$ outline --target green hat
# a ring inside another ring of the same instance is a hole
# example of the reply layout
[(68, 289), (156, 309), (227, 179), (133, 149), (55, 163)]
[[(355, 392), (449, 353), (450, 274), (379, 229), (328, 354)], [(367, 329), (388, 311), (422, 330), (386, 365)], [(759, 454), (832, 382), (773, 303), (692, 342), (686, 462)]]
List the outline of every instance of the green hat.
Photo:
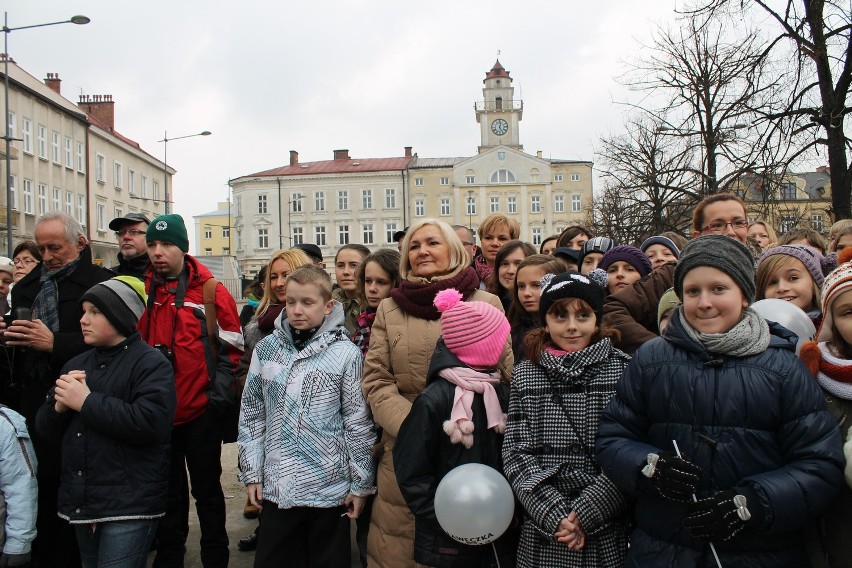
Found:
[(184, 252), (188, 252), (189, 244), (187, 232), (183, 218), (177, 214), (166, 214), (157, 217), (151, 221), (147, 229), (146, 236), (147, 243), (158, 240), (172, 243)]
[(676, 294), (673, 288), (669, 288), (661, 297), (658, 306), (657, 320), (658, 328), (664, 314), (669, 311), (678, 307), (681, 303)]

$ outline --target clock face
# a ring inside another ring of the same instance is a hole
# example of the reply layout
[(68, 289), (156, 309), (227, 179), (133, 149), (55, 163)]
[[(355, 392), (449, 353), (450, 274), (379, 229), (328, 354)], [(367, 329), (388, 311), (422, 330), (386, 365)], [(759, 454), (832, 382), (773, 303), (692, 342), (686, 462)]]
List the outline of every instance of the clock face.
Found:
[(505, 134), (508, 130), (508, 123), (503, 119), (497, 119), (492, 122), (491, 127), (492, 132), (496, 135), (501, 136)]

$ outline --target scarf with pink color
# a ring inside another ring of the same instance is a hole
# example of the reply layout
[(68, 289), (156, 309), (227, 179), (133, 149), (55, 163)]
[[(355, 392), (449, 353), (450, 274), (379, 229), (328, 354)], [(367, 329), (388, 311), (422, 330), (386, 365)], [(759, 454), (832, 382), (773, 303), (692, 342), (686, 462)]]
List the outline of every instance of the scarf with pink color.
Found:
[(475, 394), (482, 394), (486, 412), (488, 428), (493, 429), (499, 433), (505, 432), (506, 416), (503, 412), (494, 386), (500, 383), (500, 375), (498, 371), (488, 373), (472, 369), (468, 367), (455, 367), (441, 370), (438, 375), (456, 386), (453, 405), (449, 420), (444, 423), (444, 430), (450, 436), (452, 443), (463, 443), (467, 449), (472, 447), (473, 441), (472, 405)]

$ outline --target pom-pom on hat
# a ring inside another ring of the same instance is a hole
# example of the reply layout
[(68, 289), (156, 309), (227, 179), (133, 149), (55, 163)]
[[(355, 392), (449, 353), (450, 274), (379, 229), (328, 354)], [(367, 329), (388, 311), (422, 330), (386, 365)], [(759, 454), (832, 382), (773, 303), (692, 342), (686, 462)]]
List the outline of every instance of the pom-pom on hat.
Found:
[(749, 250), (745, 245), (733, 238), (723, 235), (714, 234), (700, 236), (692, 240), (686, 245), (681, 253), (674, 275), (674, 288), (678, 298), (683, 299), (683, 281), (686, 274), (691, 270), (700, 266), (706, 266), (715, 268), (727, 274), (738, 285), (749, 304), (753, 302), (756, 293), (754, 260)]
[(119, 276), (100, 283), (92, 287), (81, 297), (80, 302), (88, 301), (97, 307), (109, 321), (120, 335), (128, 337), (136, 331), (138, 321), (145, 309), (147, 298), (145, 291), (144, 282), (135, 277), (129, 276)]
[(632, 266), (644, 277), (652, 271), (652, 264), (646, 255), (639, 249), (635, 247), (627, 245), (618, 245), (606, 252), (600, 261), (597, 268), (606, 271), (614, 263), (620, 261), (626, 262)]
[(826, 277), (823, 284), (821, 298), (821, 304), (823, 312), (823, 320), (817, 336), (817, 342), (831, 341), (833, 322), (832, 310), (834, 301), (845, 291), (852, 289), (852, 248), (845, 248), (838, 255), (838, 267)]
[(757, 269), (768, 258), (775, 255), (783, 255), (792, 257), (798, 260), (803, 264), (818, 287), (822, 288), (824, 281), (824, 276), (822, 264), (823, 260), (823, 256), (815, 249), (811, 247), (803, 245), (779, 245), (769, 249), (760, 256), (757, 265)]
[(504, 314), (497, 308), (485, 302), (477, 301), (462, 302), (462, 294), (455, 289), (450, 288), (437, 293), (433, 303), (441, 313), (442, 337), (447, 348), (463, 363), (473, 368), (485, 369), (496, 367), (504, 350), (510, 330), (510, 325)]
[(152, 220), (147, 229), (146, 234), (146, 238), (147, 242), (158, 241), (170, 242), (179, 248), (184, 252), (188, 252), (189, 244), (186, 227), (183, 218), (177, 214), (166, 214), (159, 216)]
[(679, 259), (680, 251), (674, 242), (667, 237), (660, 235), (656, 235), (646, 239), (646, 240), (642, 242), (639, 248), (644, 254), (650, 246), (657, 244), (662, 245), (672, 251), (674, 257)]
[[(597, 317), (597, 324), (600, 325), (603, 317), (603, 306), (606, 293), (606, 283), (595, 279), (594, 270), (588, 277), (575, 272), (568, 272), (557, 275), (545, 274), (541, 281), (541, 292), (539, 313), (542, 324), (546, 324), (546, 315), (555, 302), (567, 298), (578, 298), (589, 304), (595, 312)], [(606, 274), (601, 271), (597, 274), (602, 274), (605, 278)]]

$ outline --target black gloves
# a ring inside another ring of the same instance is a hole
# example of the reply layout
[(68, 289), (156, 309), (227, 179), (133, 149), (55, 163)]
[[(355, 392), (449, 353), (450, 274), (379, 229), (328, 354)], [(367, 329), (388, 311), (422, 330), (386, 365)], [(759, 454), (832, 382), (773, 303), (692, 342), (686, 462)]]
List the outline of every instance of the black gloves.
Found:
[(744, 528), (751, 515), (747, 507), (747, 501), (745, 496), (736, 494), (732, 489), (718, 492), (711, 497), (697, 501), (689, 506), (689, 514), (683, 521), (684, 527), (689, 531), (693, 538), (706, 542), (723, 541), (730, 539)]
[(662, 451), (658, 453), (647, 454), (648, 464), (642, 470), (643, 475), (649, 478), (652, 484), (662, 497), (676, 502), (687, 503), (693, 501), (692, 496), (695, 492), (699, 481), (703, 474), (702, 469), (686, 459), (682, 458), (671, 452)]
[(31, 557), (30, 553), (16, 554), (7, 554), (3, 553), (0, 557), (0, 568), (20, 567), (21, 568), (29, 566), (31, 561)]

